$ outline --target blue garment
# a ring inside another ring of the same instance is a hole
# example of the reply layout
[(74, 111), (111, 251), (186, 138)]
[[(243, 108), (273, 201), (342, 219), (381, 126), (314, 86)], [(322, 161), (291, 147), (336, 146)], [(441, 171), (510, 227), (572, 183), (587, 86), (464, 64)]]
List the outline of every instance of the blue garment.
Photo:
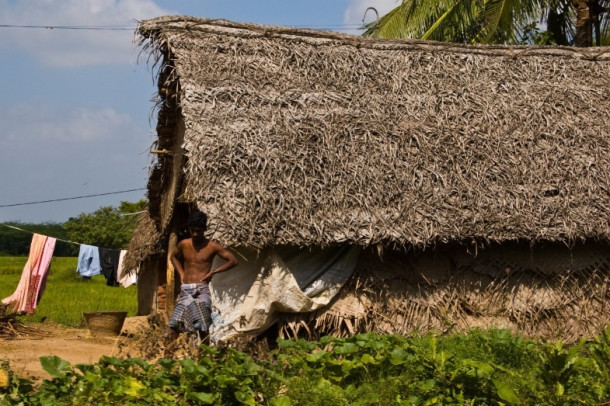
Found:
[(77, 272), (83, 277), (90, 277), (101, 273), (101, 268), (100, 264), (99, 251), (98, 247), (93, 246), (84, 244), (81, 244), (80, 247), (77, 266)]

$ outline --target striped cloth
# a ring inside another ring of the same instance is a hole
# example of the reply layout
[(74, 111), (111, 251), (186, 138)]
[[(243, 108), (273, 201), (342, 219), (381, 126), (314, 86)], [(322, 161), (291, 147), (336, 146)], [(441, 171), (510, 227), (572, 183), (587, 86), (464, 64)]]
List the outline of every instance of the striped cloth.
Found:
[(178, 298), (177, 303), (169, 323), (170, 328), (183, 332), (192, 332), (197, 331), (207, 334), (212, 323), (211, 312), (211, 298), (209, 288), (207, 283), (194, 283), (190, 284), (182, 284), (180, 294)]

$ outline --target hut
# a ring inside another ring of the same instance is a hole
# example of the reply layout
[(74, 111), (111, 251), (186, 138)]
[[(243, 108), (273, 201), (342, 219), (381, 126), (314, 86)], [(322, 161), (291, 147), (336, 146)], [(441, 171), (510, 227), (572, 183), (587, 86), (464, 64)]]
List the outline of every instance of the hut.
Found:
[[(181, 237), (188, 212), (195, 207), (209, 214), (211, 237), (238, 252), (244, 271), (215, 276), (214, 301), (226, 310), (240, 308), (226, 323), (257, 333), (270, 326), (282, 336), (346, 335), (361, 331), (396, 333), (459, 331), (476, 327), (506, 327), (528, 336), (571, 340), (596, 333), (610, 321), (610, 48), (503, 46), (472, 46), (422, 41), (376, 40), (334, 32), (248, 24), (181, 16), (168, 16), (140, 22), (136, 35), (156, 74), (157, 137), (148, 185), (149, 211), (129, 247), (129, 263), (140, 266), (140, 310), (143, 314), (161, 306), (159, 285), (167, 291), (166, 310), (171, 310), (177, 283), (166, 253)], [(276, 298), (265, 298), (265, 308), (253, 309), (263, 295), (276, 288), (291, 297), (295, 283), (313, 302), (293, 309)], [(248, 324), (251, 317), (266, 316), (263, 324)], [(342, 271), (327, 277), (333, 265)], [(323, 289), (324, 301), (313, 298)], [(280, 275), (273, 283), (264, 279)]]

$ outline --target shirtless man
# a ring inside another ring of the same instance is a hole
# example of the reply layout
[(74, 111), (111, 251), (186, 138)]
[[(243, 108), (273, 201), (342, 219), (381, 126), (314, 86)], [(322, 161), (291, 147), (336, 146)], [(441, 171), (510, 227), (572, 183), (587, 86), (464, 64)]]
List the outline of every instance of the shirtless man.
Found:
[[(204, 236), (207, 226), (207, 215), (197, 210), (190, 215), (188, 225), (191, 237), (180, 241), (170, 256), (171, 263), (178, 272), (181, 280), (181, 291), (168, 326), (176, 332), (188, 332), (197, 331), (201, 337), (206, 336), (212, 323), (211, 314), (211, 299), (208, 284), (215, 274), (227, 271), (236, 266), (238, 262), (232, 253), (216, 242), (208, 239)], [(216, 255), (224, 259), (225, 263), (213, 270), (211, 265)]]

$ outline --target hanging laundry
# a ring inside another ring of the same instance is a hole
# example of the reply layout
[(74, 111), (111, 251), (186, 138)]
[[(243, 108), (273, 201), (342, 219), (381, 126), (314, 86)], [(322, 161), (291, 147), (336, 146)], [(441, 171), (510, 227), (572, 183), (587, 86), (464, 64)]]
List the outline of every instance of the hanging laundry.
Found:
[(29, 255), (16, 290), (12, 295), (2, 300), (3, 304), (11, 305), (14, 312), (23, 313), (30, 315), (35, 314), (35, 309), (41, 298), (46, 284), (49, 268), (56, 242), (55, 238), (45, 236), (38, 234), (33, 234)]
[(117, 279), (121, 286), (125, 287), (125, 288), (137, 282), (137, 270), (129, 270), (125, 269), (124, 262), (124, 257), (128, 250), (121, 250), (120, 252), (118, 269), (117, 272)]
[(81, 244), (79, 251), (77, 267), (77, 271), (82, 277), (89, 278), (95, 275), (99, 275), (101, 272), (99, 253), (98, 247), (85, 244)]
[(101, 272), (106, 279), (106, 286), (118, 286), (117, 273), (119, 262), (120, 254), (120, 250), (99, 247), (99, 256), (100, 260)]

